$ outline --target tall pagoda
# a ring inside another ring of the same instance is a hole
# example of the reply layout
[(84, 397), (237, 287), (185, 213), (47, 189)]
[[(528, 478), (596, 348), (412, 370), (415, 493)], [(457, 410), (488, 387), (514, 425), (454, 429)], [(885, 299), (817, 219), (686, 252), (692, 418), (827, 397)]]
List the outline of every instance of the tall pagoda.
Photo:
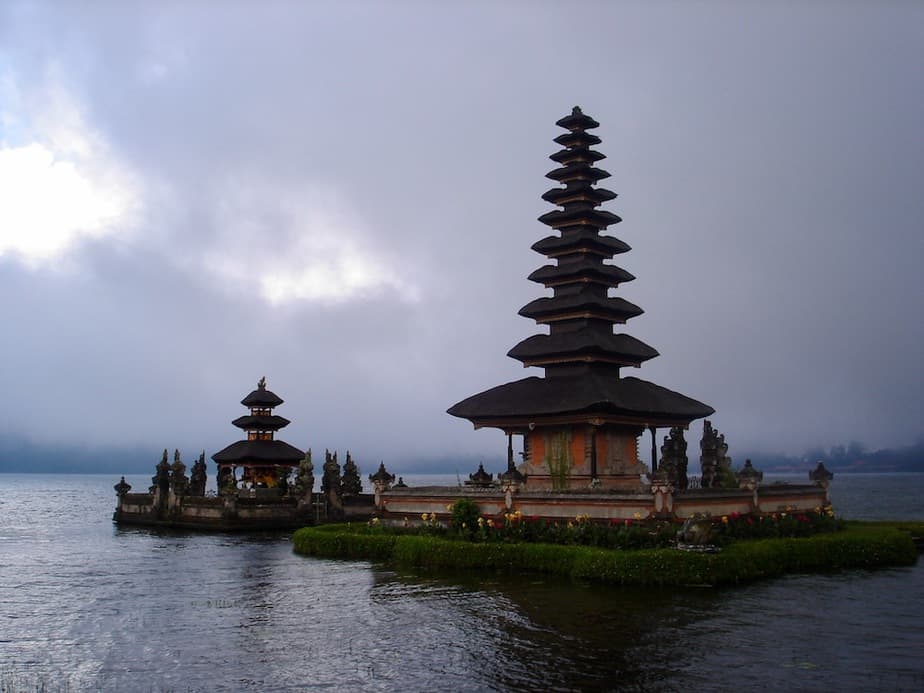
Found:
[(211, 457), (218, 465), (218, 484), (221, 489), (227, 478), (235, 473), (236, 468), (242, 469), (238, 481), (262, 487), (276, 487), (280, 472), (295, 468), (305, 456), (304, 452), (274, 437), (275, 433), (289, 424), (289, 420), (273, 413), (274, 408), (282, 404), (284, 400), (266, 388), (266, 380), (264, 376), (258, 383), (257, 388), (248, 394), (240, 403), (251, 410), (249, 414), (235, 419), (232, 424), (246, 432), (246, 439), (233, 443)]
[[(560, 184), (541, 197), (558, 208), (538, 218), (558, 233), (537, 241), (531, 248), (555, 262), (535, 270), (528, 278), (552, 290), (553, 294), (528, 303), (518, 313), (550, 328), (548, 333), (531, 336), (513, 347), (507, 354), (525, 365), (544, 368), (544, 377), (530, 377), (501, 385), (467, 398), (451, 407), (447, 413), (470, 420), (475, 426), (501, 428), (508, 436), (508, 468), (501, 478), (524, 482), (527, 488), (561, 490), (594, 487), (631, 490), (639, 487), (646, 469), (638, 457), (638, 438), (648, 428), (652, 438), (651, 473), (657, 469), (655, 442), (656, 428), (688, 427), (690, 421), (710, 415), (714, 410), (705, 404), (650, 382), (621, 375), (622, 368), (637, 367), (659, 354), (654, 348), (624, 333), (614, 334), (614, 326), (643, 313), (641, 308), (608, 292), (635, 277), (620, 267), (604, 262), (631, 249), (625, 242), (602, 233), (621, 218), (599, 206), (617, 197), (615, 193), (595, 186), (610, 174), (594, 165), (606, 156), (590, 148), (602, 141), (588, 131), (600, 125), (577, 107), (556, 123), (567, 131), (553, 140), (563, 148), (549, 157), (559, 165), (546, 176)], [(512, 435), (523, 435), (523, 462), (518, 468), (514, 465)]]

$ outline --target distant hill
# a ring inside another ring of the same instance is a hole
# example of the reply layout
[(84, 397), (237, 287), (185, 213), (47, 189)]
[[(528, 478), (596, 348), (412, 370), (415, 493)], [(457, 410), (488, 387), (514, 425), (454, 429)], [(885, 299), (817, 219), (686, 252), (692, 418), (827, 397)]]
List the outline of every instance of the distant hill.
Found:
[(99, 473), (124, 474), (143, 473), (153, 470), (160, 457), (162, 450), (140, 447), (91, 447), (75, 445), (38, 443), (18, 436), (0, 436), (0, 473)]
[(837, 445), (826, 450), (819, 448), (811, 449), (799, 457), (774, 454), (758, 453), (750, 455), (734, 456), (734, 467), (743, 464), (745, 457), (749, 457), (756, 468), (766, 472), (787, 473), (808, 473), (820, 460), (831, 472), (852, 473), (924, 472), (924, 440), (920, 440), (913, 444), (902, 448), (867, 451), (861, 443), (851, 443), (847, 446)]
[[(94, 473), (121, 474), (152, 473), (163, 451), (152, 447), (91, 447), (76, 445), (40, 443), (16, 436), (0, 435), (0, 473)], [(734, 467), (740, 467), (748, 457), (757, 469), (771, 473), (791, 473), (806, 474), (821, 460), (830, 471), (846, 473), (924, 472), (924, 438), (907, 447), (869, 451), (860, 443), (812, 449), (799, 456), (731, 450)], [(385, 462), (390, 472), (402, 473), (429, 473), (458, 474), (463, 481), (483, 462), (486, 470), (496, 474), (506, 469), (506, 461), (502, 455), (447, 455), (436, 458), (408, 458)], [(692, 446), (688, 452), (692, 473), (698, 466), (698, 449)], [(199, 452), (194, 450), (181, 450), (184, 460), (190, 465)], [(361, 473), (374, 473), (377, 465), (360, 460)]]

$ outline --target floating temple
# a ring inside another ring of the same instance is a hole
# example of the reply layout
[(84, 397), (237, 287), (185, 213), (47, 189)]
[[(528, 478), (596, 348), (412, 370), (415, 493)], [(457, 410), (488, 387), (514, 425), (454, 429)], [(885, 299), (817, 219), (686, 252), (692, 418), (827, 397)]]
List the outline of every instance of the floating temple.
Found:
[[(203, 483), (187, 484), (178, 454), (172, 468), (164, 456), (149, 494), (130, 494), (124, 483), (115, 486), (120, 499), (115, 518), (119, 522), (241, 528), (265, 526), (289, 527), (319, 521), (358, 519), (374, 514), (385, 520), (403, 521), (426, 513), (444, 520), (449, 505), (462, 496), (476, 499), (484, 516), (514, 512), (554, 520), (583, 516), (600, 521), (656, 517), (682, 519), (698, 514), (771, 513), (786, 509), (807, 510), (827, 505), (828, 472), (822, 468), (812, 471), (809, 484), (762, 484), (762, 476), (749, 462), (733, 473), (725, 437), (705, 421), (700, 446), (701, 477), (689, 477), (686, 432), (692, 423), (715, 413), (711, 406), (660, 385), (623, 373), (659, 356), (655, 348), (616, 329), (644, 311), (615, 293), (635, 276), (609, 261), (631, 250), (625, 242), (604, 232), (622, 219), (601, 207), (617, 195), (597, 184), (610, 174), (596, 165), (606, 156), (594, 148), (602, 140), (590, 132), (600, 125), (577, 107), (556, 123), (565, 131), (553, 140), (562, 148), (550, 156), (557, 166), (546, 176), (557, 184), (541, 197), (556, 207), (538, 218), (555, 232), (535, 242), (531, 248), (550, 261), (527, 277), (553, 293), (529, 302), (518, 313), (549, 329), (519, 342), (507, 355), (543, 372), (472, 395), (450, 407), (447, 413), (468, 420), (477, 428), (498, 428), (507, 435), (507, 466), (495, 477), (480, 467), (463, 486), (414, 488), (395, 481), (383, 464), (369, 479), (375, 494), (361, 494), (358, 470), (348, 453), (342, 476), (336, 455), (326, 454), (320, 493), (315, 493), (311, 456), (274, 437), (289, 421), (272, 411), (283, 400), (266, 388), (265, 379), (242, 402), (251, 412), (231, 422), (248, 435), (215, 454), (221, 498), (206, 498), (189, 491)], [(638, 444), (650, 434), (650, 463), (643, 463)], [(657, 431), (667, 431), (658, 458)], [(519, 463), (514, 452), (514, 436), (520, 444)]]

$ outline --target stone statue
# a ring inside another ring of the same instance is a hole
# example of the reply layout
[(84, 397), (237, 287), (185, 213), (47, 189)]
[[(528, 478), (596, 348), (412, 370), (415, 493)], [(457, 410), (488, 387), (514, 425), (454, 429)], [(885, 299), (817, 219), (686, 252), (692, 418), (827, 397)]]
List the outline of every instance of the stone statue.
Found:
[(207, 477), (207, 466), (205, 460), (204, 450), (192, 467), (190, 481), (189, 493), (193, 496), (204, 496), (206, 491)]
[(310, 498), (314, 487), (314, 469), (312, 461), (312, 451), (309, 449), (299, 465), (295, 482), (295, 493), (298, 498)]
[(713, 429), (711, 421), (705, 420), (703, 436), (700, 444), (701, 450), (701, 455), (700, 459), (702, 471), (701, 488), (711, 488), (724, 487), (728, 488), (737, 487), (737, 480), (731, 468), (732, 458), (727, 455), (728, 449), (724, 434), (719, 434), (717, 430)]
[(718, 450), (717, 434), (709, 420), (704, 420), (704, 426), (703, 435), (700, 442), (701, 454), (700, 458), (701, 468), (701, 488), (712, 488), (715, 484), (718, 462), (717, 458)]
[(161, 461), (156, 467), (155, 475), (152, 478), (152, 485), (149, 490), (153, 494), (159, 490), (162, 498), (165, 498), (170, 486), (170, 465), (168, 461), (168, 450), (164, 449)]
[(174, 461), (170, 469), (170, 485), (173, 491), (176, 496), (182, 496), (187, 494), (189, 490), (189, 478), (185, 475), (186, 466), (182, 461), (178, 450), (175, 450)]
[(333, 491), (338, 497), (341, 493), (341, 487), (340, 468), (337, 459), (337, 451), (332, 454), (327, 449), (325, 452), (325, 462), (323, 466), (323, 472), (321, 488), (322, 493), (328, 494)]
[(347, 451), (341, 482), (341, 493), (344, 495), (359, 495), (362, 491), (362, 484), (358, 468), (351, 456), (349, 451)]
[(665, 436), (663, 445), (661, 447), (661, 469), (664, 473), (668, 482), (676, 489), (686, 489), (688, 485), (687, 469), (688, 459), (686, 454), (687, 446), (681, 427), (672, 427), (668, 436)]
[(697, 513), (686, 519), (677, 535), (679, 543), (700, 546), (708, 545), (712, 541), (713, 535), (713, 525), (712, 518), (707, 514)]

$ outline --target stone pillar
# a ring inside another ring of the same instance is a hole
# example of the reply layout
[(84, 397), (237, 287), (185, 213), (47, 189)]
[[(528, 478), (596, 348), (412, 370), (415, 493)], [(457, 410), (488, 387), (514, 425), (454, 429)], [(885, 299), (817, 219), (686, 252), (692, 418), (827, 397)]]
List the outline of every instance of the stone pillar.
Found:
[(597, 426), (591, 426), (590, 437), (590, 445), (591, 449), (590, 454), (590, 473), (592, 480), (596, 480), (598, 477), (597, 462)]
[(657, 449), (656, 438), (656, 427), (650, 424), (649, 428), (651, 435), (651, 473), (654, 474), (658, 471)]

